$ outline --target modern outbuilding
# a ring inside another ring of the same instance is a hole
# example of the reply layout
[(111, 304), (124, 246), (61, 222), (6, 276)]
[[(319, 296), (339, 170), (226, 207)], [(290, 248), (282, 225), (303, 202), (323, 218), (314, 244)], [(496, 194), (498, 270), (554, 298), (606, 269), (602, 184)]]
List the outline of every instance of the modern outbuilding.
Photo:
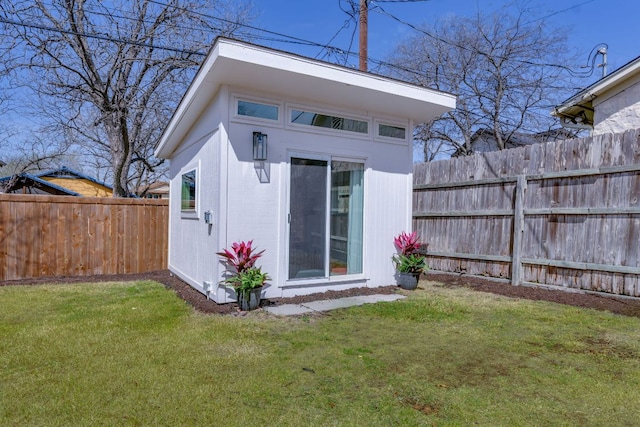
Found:
[(456, 107), (453, 95), (364, 72), (234, 40), (218, 38), (162, 135), (154, 155), (170, 160), (170, 202), (169, 267), (172, 272), (219, 304), (235, 300), (234, 290), (221, 284), (226, 268), (215, 253), (235, 242), (252, 240), (255, 248), (266, 251), (257, 264), (271, 277), (262, 297), (283, 297), (355, 287), (377, 287), (396, 283), (391, 257), (395, 252), (393, 237), (411, 229), (412, 199), (412, 138), (414, 125), (427, 122)]

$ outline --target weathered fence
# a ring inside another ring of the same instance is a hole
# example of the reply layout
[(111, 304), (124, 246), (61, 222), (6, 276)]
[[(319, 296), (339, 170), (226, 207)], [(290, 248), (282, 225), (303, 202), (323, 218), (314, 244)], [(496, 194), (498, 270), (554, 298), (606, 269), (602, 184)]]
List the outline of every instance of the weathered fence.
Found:
[(416, 165), (414, 169), (414, 228), (427, 245), (428, 262), (433, 270), (454, 272), (508, 279), (514, 284), (531, 284), (570, 288), (640, 297), (640, 129), (623, 133), (534, 145), (505, 151)]
[(29, 278), (63, 276), (83, 276), (101, 274), (121, 274), (147, 272), (167, 268), (168, 227), (168, 204), (166, 200), (97, 198), (57, 196), (0, 194), (0, 281)]

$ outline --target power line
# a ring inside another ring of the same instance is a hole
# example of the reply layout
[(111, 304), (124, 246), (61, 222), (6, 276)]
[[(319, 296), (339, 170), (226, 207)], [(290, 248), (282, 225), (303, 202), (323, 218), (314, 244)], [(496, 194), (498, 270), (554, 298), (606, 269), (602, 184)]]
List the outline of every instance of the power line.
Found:
[(549, 14), (539, 18), (526, 22), (525, 25), (530, 23), (535, 22), (546, 19), (553, 16), (566, 12), (587, 4), (594, 2), (596, 0), (589, 0), (585, 1), (582, 1), (584, 2), (569, 7)]
[[(330, 45), (335, 38), (345, 29), (348, 28), (352, 20), (355, 22), (355, 17), (354, 13), (348, 11), (342, 8), (341, 1), (343, 0), (338, 0), (338, 6), (343, 12), (349, 16), (349, 18), (345, 20), (342, 26), (338, 30), (330, 39), (325, 45)], [(326, 58), (330, 52), (324, 48), (315, 56), (316, 60), (320, 54), (324, 51), (326, 51), (325, 55), (323, 55), (322, 59)], [(352, 49), (350, 45), (348, 50)], [(355, 35), (355, 28), (354, 33)], [(353, 35), (352, 40), (353, 42)]]
[[(4, 23), (16, 26), (66, 34), (112, 42), (139, 46), (185, 54), (195, 55), (204, 57), (208, 53), (177, 48), (122, 39), (95, 33), (85, 33), (57, 28), (44, 25), (10, 20), (0, 17), (0, 23)], [(285, 39), (272, 38), (259, 36), (256, 38), (269, 41), (310, 46), (321, 47), (331, 52), (336, 52), (349, 57), (357, 57), (358, 53), (325, 44), (310, 41), (282, 34)], [(427, 72), (413, 69), (405, 67), (385, 61), (369, 57), (369, 61), (379, 66), (383, 66), (395, 69), (418, 76), (427, 76)], [(266, 30), (263, 30), (267, 33), (280, 34)], [(287, 37), (293, 39), (288, 41)]]
[[(368, 0), (372, 3), (376, 3), (376, 7), (372, 10), (376, 11), (379, 10), (383, 14), (392, 19), (414, 30), (442, 43), (470, 52), (474, 53), (474, 52), (487, 57), (491, 57), (503, 60), (510, 60), (527, 65), (558, 68), (566, 71), (574, 77), (588, 77), (588, 74), (574, 71), (570, 68), (562, 65), (547, 63), (539, 63), (532, 61), (524, 60), (520, 60), (513, 58), (502, 57), (497, 55), (490, 55), (480, 50), (474, 50), (468, 46), (462, 45), (435, 35), (415, 25), (401, 19), (387, 11), (377, 4), (386, 2), (382, 0)], [(587, 3), (590, 2), (595, 0), (588, 0)]]
[[(226, 19), (203, 13), (191, 11), (185, 8), (171, 5), (155, 0), (148, 0), (152, 3), (185, 11), (203, 17), (216, 20), (237, 26), (277, 36), (278, 38), (248, 34), (258, 39), (274, 42), (320, 47), (324, 50), (340, 54), (346, 57), (358, 57), (357, 53), (330, 45), (329, 43), (325, 44), (311, 41), (281, 33), (260, 28), (239, 22)], [(63, 33), (119, 43), (130, 44), (180, 53), (201, 56), (206, 56), (207, 53), (203, 52), (139, 42), (131, 40), (125, 40), (101, 34), (83, 33), (37, 24), (9, 20), (0, 17), (0, 21), (12, 25)], [(398, 70), (414, 75), (428, 78), (428, 72), (409, 68), (374, 58), (368, 58), (372, 64)], [(468, 48), (433, 35), (411, 24), (404, 21), (389, 13), (380, 6), (375, 6), (386, 15), (411, 28), (447, 44), (464, 49)], [(552, 64), (539, 64), (528, 61), (518, 61), (531, 65), (543, 66), (547, 65), (556, 66)], [(330, 39), (333, 40), (344, 26)], [(375, 3), (385, 2), (380, 0), (375, 0)], [(205, 28), (206, 32), (212, 31)], [(570, 70), (566, 67), (560, 68)]]
[(23, 22), (14, 21), (0, 17), (0, 23), (4, 23), (10, 25), (47, 31), (89, 38), (118, 43), (122, 43), (155, 49), (170, 51), (178, 53), (202, 56), (206, 56), (206, 53), (171, 47), (158, 45), (130, 40), (125, 40), (99, 34), (91, 33), (83, 33), (75, 31), (52, 27), (39, 24), (34, 24)]
[[(187, 54), (191, 54), (205, 57), (207, 53), (171, 47), (139, 42), (132, 40), (126, 40), (102, 34), (81, 32), (52, 27), (46, 25), (12, 20), (0, 17), (0, 23), (9, 24), (15, 26), (42, 30), (44, 31), (55, 32), (83, 37), (119, 43), (129, 44)], [(281, 33), (267, 30), (246, 24), (198, 12), (192, 12), (185, 8), (169, 5), (158, 1), (148, 0), (152, 3), (174, 8), (192, 13), (199, 16), (220, 21), (226, 23), (277, 36), (281, 38), (274, 38), (263, 36), (254, 36), (259, 39), (269, 41), (320, 47), (327, 50), (347, 54), (347, 56), (355, 55), (355, 53), (346, 51), (340, 48), (326, 44), (311, 41)], [(137, 19), (114, 14), (110, 16), (124, 19), (135, 20)], [(103, 16), (108, 14), (94, 11), (90, 12)], [(214, 32), (210, 29), (202, 29), (206, 32)], [(191, 29), (188, 27), (178, 27), (176, 28)], [(244, 37), (253, 35), (245, 33)]]
[[(103, 5), (102, 6), (103, 11), (99, 11), (89, 6), (86, 5), (82, 7), (84, 12), (89, 12), (94, 15), (103, 16), (107, 18), (114, 18), (127, 20), (137, 22), (141, 22), (152, 25), (156, 24), (155, 20), (149, 19), (142, 19), (141, 17), (133, 16), (126, 16), (118, 14)], [(209, 29), (197, 28), (172, 23), (171, 25), (175, 28), (179, 29), (204, 31), (210, 31)], [(52, 4), (48, 4), (47, 7), (53, 8), (56, 6)], [(222, 31), (222, 28), (212, 28), (217, 31)], [(37, 18), (37, 16), (32, 16), (29, 18)], [(112, 28), (108, 28), (109, 31)]]
[[(346, 57), (357, 57), (358, 53), (350, 51), (352, 43), (348, 50), (326, 44), (315, 42), (297, 37), (278, 32), (267, 30), (247, 24), (218, 17), (209, 14), (193, 11), (186, 8), (168, 4), (157, 0), (150, 0), (148, 2), (163, 6), (190, 13), (204, 18), (216, 20), (229, 24), (276, 36), (281, 38), (275, 38), (256, 35), (254, 37), (261, 40), (284, 43), (319, 47), (328, 52), (338, 53)], [(40, 24), (29, 23), (22, 21), (14, 21), (0, 17), (0, 22), (6, 23), (11, 25), (43, 30), (44, 31), (56, 32), (118, 43), (129, 44), (186, 54), (191, 54), (205, 57), (207, 53), (164, 46), (122, 39), (102, 34), (90, 33), (85, 33), (57, 28)], [(384, 61), (373, 58), (369, 58), (370, 62), (379, 66), (384, 66), (424, 77), (424, 72), (414, 70)], [(110, 16), (117, 17), (121, 16), (114, 13)], [(136, 19), (122, 16), (125, 19), (134, 20)], [(91, 12), (101, 15), (105, 14), (93, 11)], [(205, 28), (204, 32), (210, 32), (211, 30)], [(355, 29), (352, 35), (352, 41), (355, 34)], [(341, 9), (351, 16), (350, 14), (341, 7)]]
[(327, 46), (320, 43), (313, 42), (293, 36), (291, 36), (281, 33), (264, 29), (250, 25), (203, 13), (190, 10), (186, 8), (172, 5), (155, 0), (147, 0), (151, 3), (157, 4), (162, 6), (171, 7), (177, 10), (187, 11), (192, 14), (200, 16), (205, 18), (212, 19), (231, 24), (247, 28), (256, 31), (258, 31), (277, 36), (293, 40), (304, 44), (321, 47)]

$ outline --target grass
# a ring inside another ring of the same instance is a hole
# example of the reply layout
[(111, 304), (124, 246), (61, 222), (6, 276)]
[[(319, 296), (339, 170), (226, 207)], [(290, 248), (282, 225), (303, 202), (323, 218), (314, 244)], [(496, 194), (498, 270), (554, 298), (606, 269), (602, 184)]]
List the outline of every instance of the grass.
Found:
[(406, 300), (338, 310), (322, 317), (279, 318), (256, 312), (242, 318), (197, 315), (171, 292), (154, 282), (0, 288), (0, 426), (198, 425), (353, 426), (471, 425), (637, 425), (640, 396), (640, 319), (542, 302), (521, 301), (425, 283)]

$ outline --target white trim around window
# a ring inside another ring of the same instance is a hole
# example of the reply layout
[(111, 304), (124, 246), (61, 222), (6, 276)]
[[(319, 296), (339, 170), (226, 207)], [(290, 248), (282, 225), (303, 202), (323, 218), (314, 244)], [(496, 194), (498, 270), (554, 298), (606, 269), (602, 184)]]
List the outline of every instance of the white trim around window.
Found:
[(272, 99), (252, 96), (247, 96), (234, 93), (232, 97), (231, 116), (232, 120), (245, 123), (260, 123), (274, 125), (281, 125), (284, 108), (283, 103)]
[(180, 216), (184, 219), (199, 219), (199, 215), (201, 199), (200, 197), (201, 189), (201, 174), (200, 161), (198, 161), (189, 165), (181, 170), (178, 182), (180, 198), (179, 200), (180, 206)]
[[(412, 135), (412, 133), (407, 123), (396, 122), (387, 120), (375, 119), (374, 122), (374, 140), (381, 142), (394, 143), (392, 144), (408, 145)], [(404, 129), (404, 139), (397, 136), (390, 136), (394, 133), (399, 134)], [(381, 128), (388, 130), (387, 134), (381, 133)]]
[[(371, 139), (372, 131), (372, 120), (370, 117), (338, 111), (296, 104), (287, 104), (285, 122), (285, 126), (291, 129), (302, 130), (335, 136), (339, 135), (352, 138), (363, 139)], [(301, 123), (295, 123), (292, 117), (294, 111), (306, 115), (316, 115), (324, 119), (321, 124)], [(361, 130), (361, 126), (366, 126), (366, 133)]]

